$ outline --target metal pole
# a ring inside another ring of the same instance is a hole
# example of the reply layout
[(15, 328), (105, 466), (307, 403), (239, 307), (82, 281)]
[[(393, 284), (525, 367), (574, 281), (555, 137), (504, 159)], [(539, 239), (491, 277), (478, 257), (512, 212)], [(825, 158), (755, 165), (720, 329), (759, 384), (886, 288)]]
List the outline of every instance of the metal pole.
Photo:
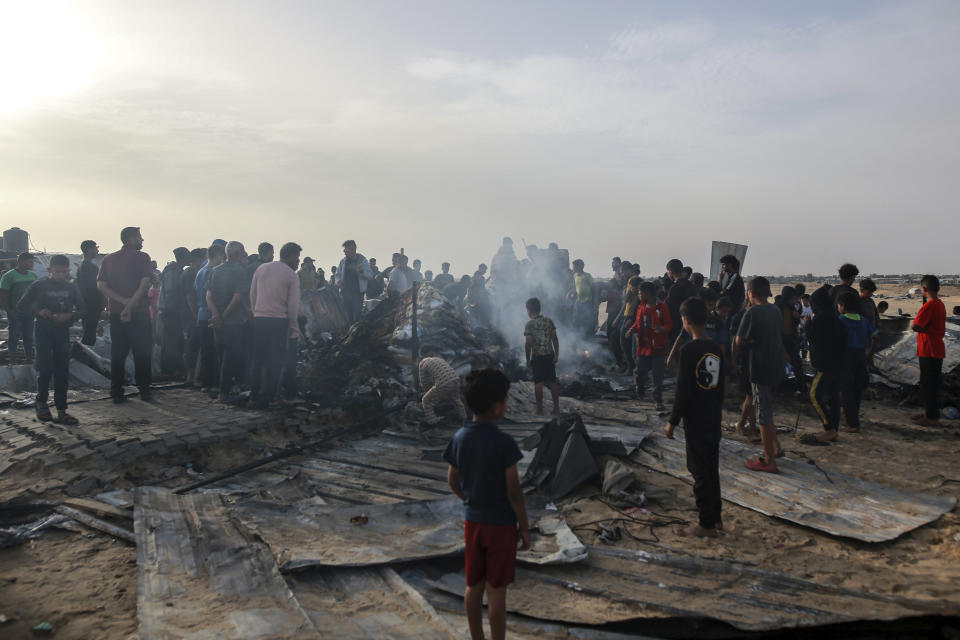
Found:
[(421, 391), (420, 387), (419, 372), (419, 343), (418, 328), (417, 307), (419, 282), (415, 281), (412, 288), (412, 311), (411, 328), (412, 338), (411, 343), (414, 387), (417, 392)]

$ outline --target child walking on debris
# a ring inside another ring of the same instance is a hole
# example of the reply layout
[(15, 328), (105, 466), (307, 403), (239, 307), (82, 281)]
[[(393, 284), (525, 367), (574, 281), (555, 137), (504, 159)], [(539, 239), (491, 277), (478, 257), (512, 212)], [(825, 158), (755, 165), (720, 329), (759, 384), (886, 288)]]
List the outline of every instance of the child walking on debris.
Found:
[(707, 321), (707, 307), (701, 299), (691, 298), (681, 303), (680, 314), (685, 329), (694, 339), (682, 347), (678, 355), (677, 388), (673, 407), (665, 432), (668, 438), (673, 439), (676, 426), (682, 418), (684, 423), (687, 466), (694, 479), (694, 493), (699, 513), (699, 522), (680, 531), (681, 535), (704, 537), (716, 537), (721, 526), (721, 499), (719, 477), (719, 446), (721, 434), (722, 403), (724, 395), (724, 358), (722, 348), (708, 337), (705, 326)]
[(944, 342), (946, 313), (945, 306), (939, 296), (940, 285), (938, 277), (926, 274), (921, 281), (922, 293), (926, 301), (915, 317), (912, 328), (917, 334), (917, 344), (920, 372), (920, 390), (926, 412), (913, 417), (914, 423), (923, 426), (935, 426), (939, 424), (940, 409), (938, 396), (942, 378), (942, 367), (945, 356), (945, 346)]
[(454, 493), (465, 502), (465, 567), (466, 579), (465, 606), (472, 640), (483, 640), (482, 610), (484, 591), (487, 598), (488, 616), (493, 640), (505, 639), (506, 587), (514, 581), (518, 537), (521, 551), (530, 548), (530, 534), (517, 465), (522, 455), (514, 439), (499, 430), (495, 424), (506, 414), (510, 382), (502, 372), (492, 369), (473, 370), (467, 375), (465, 383), (466, 401), (473, 414), (472, 420), (459, 430), (445, 449), (443, 457), (448, 463), (448, 482)]
[(652, 282), (643, 282), (640, 286), (641, 303), (637, 311), (635, 321), (627, 333), (636, 333), (638, 338), (635, 382), (638, 399), (644, 399), (648, 378), (652, 372), (654, 386), (653, 395), (657, 411), (663, 410), (662, 393), (667, 350), (670, 344), (670, 334), (674, 325), (667, 303), (657, 300), (657, 286)]
[(437, 424), (439, 420), (436, 414), (436, 408), (440, 405), (446, 403), (453, 405), (459, 415), (461, 423), (466, 420), (466, 413), (460, 397), (461, 388), (460, 379), (455, 370), (444, 360), (435, 356), (432, 349), (425, 347), (420, 350), (421, 360), (419, 364), (419, 377), (421, 388), (426, 389), (422, 401), (426, 422), (432, 426)]
[(543, 415), (543, 386), (547, 385), (551, 393), (553, 405), (553, 415), (559, 415), (559, 389), (556, 372), (559, 350), (559, 344), (555, 325), (551, 319), (541, 315), (541, 304), (538, 298), (529, 298), (526, 303), (526, 309), (530, 318), (525, 327), (524, 332), (526, 341), (525, 350), (527, 366), (532, 370), (535, 392), (537, 415)]
[[(69, 374), (70, 344), (69, 328), (76, 318), (82, 317), (85, 311), (85, 305), (79, 290), (75, 284), (67, 281), (70, 270), (69, 259), (63, 255), (56, 255), (51, 258), (49, 268), (50, 277), (34, 281), (17, 304), (18, 311), (29, 311), (35, 318), (38, 379), (38, 392), (36, 398), (36, 416), (41, 421), (52, 421), (65, 425), (77, 425), (79, 420), (67, 413), (67, 395)], [(58, 415), (53, 419), (47, 403), (51, 376), (54, 383), (54, 401)]]

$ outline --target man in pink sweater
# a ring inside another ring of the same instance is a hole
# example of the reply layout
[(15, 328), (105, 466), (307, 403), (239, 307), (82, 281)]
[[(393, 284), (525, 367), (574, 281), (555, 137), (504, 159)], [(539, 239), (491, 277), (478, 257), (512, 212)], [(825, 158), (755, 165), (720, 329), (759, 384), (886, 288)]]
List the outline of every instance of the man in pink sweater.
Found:
[(254, 364), (255, 373), (251, 395), (251, 404), (265, 409), (276, 396), (287, 349), (288, 339), (300, 337), (298, 318), (300, 310), (300, 282), (296, 272), (300, 261), (301, 247), (295, 243), (289, 242), (280, 249), (280, 261), (262, 264), (255, 272), (251, 282), (250, 293), (255, 345)]

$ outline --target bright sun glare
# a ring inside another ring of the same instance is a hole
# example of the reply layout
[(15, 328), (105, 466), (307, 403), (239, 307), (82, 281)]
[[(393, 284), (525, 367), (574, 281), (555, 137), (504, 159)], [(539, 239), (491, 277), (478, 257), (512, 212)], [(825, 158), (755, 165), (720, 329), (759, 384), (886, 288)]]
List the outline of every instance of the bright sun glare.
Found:
[(33, 0), (0, 0), (0, 116), (18, 113), (40, 105), (49, 100), (63, 97), (77, 91), (88, 83), (103, 57), (103, 47), (94, 35), (85, 29), (82, 21), (72, 6), (64, 2), (40, 2)]

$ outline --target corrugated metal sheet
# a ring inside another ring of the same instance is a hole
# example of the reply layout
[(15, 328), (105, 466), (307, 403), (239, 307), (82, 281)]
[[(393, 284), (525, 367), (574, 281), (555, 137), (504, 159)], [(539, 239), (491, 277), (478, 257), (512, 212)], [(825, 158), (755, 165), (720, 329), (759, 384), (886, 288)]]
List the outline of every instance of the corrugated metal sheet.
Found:
[[(956, 507), (956, 498), (921, 494), (895, 489), (822, 468), (805, 462), (784, 458), (777, 461), (781, 473), (773, 474), (750, 471), (743, 466), (746, 460), (757, 455), (757, 447), (724, 438), (720, 447), (720, 479), (723, 498), (752, 510), (835, 535), (871, 542), (888, 541), (935, 520)], [(685, 445), (681, 434), (675, 441), (656, 436), (647, 439), (632, 457), (634, 461), (692, 483), (685, 461)]]
[[(279, 505), (256, 500), (233, 506), (233, 514), (270, 547), (283, 571), (319, 566), (365, 566), (452, 555), (464, 551), (463, 504), (457, 497), (439, 500), (356, 506)], [(533, 537), (531, 550), (517, 554), (520, 561), (535, 564), (575, 562), (585, 557), (585, 548), (563, 521), (554, 514), (528, 505)]]
[[(868, 619), (885, 620), (932, 614), (955, 615), (960, 609), (956, 604), (943, 601), (921, 601), (856, 591), (800, 579), (786, 574), (759, 569), (736, 561), (591, 547), (586, 561), (573, 565), (539, 567), (535, 570), (519, 569), (507, 603), (509, 611), (543, 620), (595, 625), (639, 619), (712, 619), (745, 631), (757, 631), (814, 626)], [(443, 575), (432, 581), (432, 587), (462, 597), (465, 581), (463, 572)]]
[(141, 487), (135, 491), (135, 531), (137, 539), (139, 636), (141, 640), (225, 638), (251, 640), (322, 637), (296, 599), (279, 572), (268, 549), (232, 522), (219, 496), (208, 494), (178, 496), (166, 490)]

